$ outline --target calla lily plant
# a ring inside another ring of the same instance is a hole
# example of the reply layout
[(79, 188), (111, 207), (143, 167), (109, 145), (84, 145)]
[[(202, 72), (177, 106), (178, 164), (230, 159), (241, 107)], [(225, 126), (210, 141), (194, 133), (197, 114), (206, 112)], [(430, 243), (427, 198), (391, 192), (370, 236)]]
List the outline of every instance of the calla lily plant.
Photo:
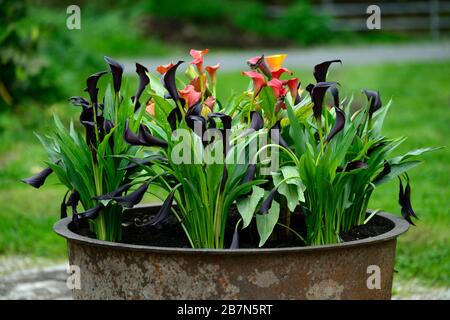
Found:
[[(412, 207), (410, 178), (407, 171), (420, 163), (419, 156), (435, 149), (424, 148), (393, 157), (393, 152), (405, 138), (387, 138), (382, 133), (382, 125), (391, 103), (383, 104), (378, 91), (362, 90), (368, 101), (355, 112), (351, 112), (352, 99), (339, 97), (340, 84), (326, 79), (330, 66), (339, 64), (340, 60), (326, 61), (315, 66), (313, 74), (316, 82), (303, 88), (298, 77), (282, 65), (287, 55), (259, 56), (247, 60), (248, 69), (241, 74), (249, 79), (249, 89), (240, 94), (234, 94), (226, 101), (219, 101), (216, 95), (220, 64), (205, 65), (205, 57), (209, 51), (205, 50), (190, 50), (192, 61), (171, 63), (157, 67), (154, 74), (137, 62), (138, 87), (132, 95), (122, 88), (123, 65), (108, 57), (104, 58), (110, 70), (96, 73), (87, 79), (87, 99), (78, 95), (69, 99), (72, 104), (80, 108), (80, 125), (71, 124), (67, 130), (55, 115), (55, 129), (52, 135), (39, 137), (49, 155), (48, 167), (34, 177), (22, 181), (39, 189), (52, 172), (67, 189), (61, 205), (61, 218), (67, 217), (67, 207), (71, 207), (73, 223), (87, 225), (99, 240), (121, 241), (125, 210), (140, 203), (148, 191), (164, 202), (155, 216), (134, 220), (136, 227), (145, 228), (164, 225), (171, 215), (176, 218), (193, 248), (239, 248), (241, 234), (251, 229), (258, 232), (260, 247), (275, 239), (293, 238), (305, 245), (319, 245), (341, 242), (341, 233), (368, 222), (377, 211), (367, 214), (369, 199), (378, 186), (393, 179), (399, 179), (399, 201), (402, 216), (412, 225), (417, 216)], [(98, 84), (111, 73), (111, 83), (100, 98)], [(185, 67), (183, 75), (179, 70)]]

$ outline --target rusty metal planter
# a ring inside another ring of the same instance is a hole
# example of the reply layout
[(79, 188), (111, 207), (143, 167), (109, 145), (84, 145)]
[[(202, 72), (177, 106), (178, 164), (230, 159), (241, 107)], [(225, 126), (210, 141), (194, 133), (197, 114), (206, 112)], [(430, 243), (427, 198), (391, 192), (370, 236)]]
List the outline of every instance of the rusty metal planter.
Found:
[[(73, 298), (78, 299), (391, 299), (391, 293), (396, 245), (396, 238), (408, 229), (408, 224), (402, 219), (386, 213), (377, 214), (392, 223), (392, 229), (388, 232), (375, 237), (333, 245), (271, 249), (253, 249), (221, 250), (157, 247), (108, 242), (85, 237), (70, 231), (70, 218), (64, 219), (55, 224), (54, 229), (56, 233), (67, 239), (70, 264), (80, 266), (81, 288), (73, 290)], [(382, 287), (369, 289), (367, 283), (369, 275), (368, 266), (379, 266)], [(146, 206), (146, 211), (157, 210), (157, 206)]]

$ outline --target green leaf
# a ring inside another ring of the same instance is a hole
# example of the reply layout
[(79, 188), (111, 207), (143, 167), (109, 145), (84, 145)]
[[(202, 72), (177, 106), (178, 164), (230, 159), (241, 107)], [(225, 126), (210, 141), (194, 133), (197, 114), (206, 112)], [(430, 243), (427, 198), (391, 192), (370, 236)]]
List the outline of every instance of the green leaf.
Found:
[(280, 208), (279, 204), (275, 201), (273, 201), (272, 205), (267, 214), (262, 215), (260, 214), (256, 214), (256, 220), (257, 228), (260, 238), (259, 247), (263, 246), (264, 244), (272, 233), (274, 228), (278, 221), (279, 217)]
[(442, 147), (437, 147), (431, 148), (433, 147), (430, 147), (426, 148), (422, 148), (411, 151), (401, 156), (396, 157), (390, 160), (390, 163), (393, 164), (399, 164), (405, 160), (418, 156), (425, 153), (437, 150), (442, 149)]
[(243, 228), (246, 228), (250, 223), (252, 219), (258, 205), (261, 200), (264, 196), (264, 189), (257, 186), (253, 186), (251, 195), (245, 198), (239, 199), (236, 201), (238, 210), (243, 220)]
[(295, 149), (297, 157), (298, 157), (305, 152), (304, 139), (305, 141), (304, 133), (292, 108), (291, 104), (288, 101), (286, 104), (286, 108), (290, 122), (290, 129), (289, 133), (291, 137), (294, 142)]
[(289, 210), (293, 212), (299, 203), (305, 200), (304, 195), (305, 187), (303, 183), (300, 178), (298, 169), (294, 166), (286, 166), (281, 168), (281, 174), (277, 175), (273, 175), (274, 184), (277, 185), (284, 179), (288, 179), (278, 187), (278, 192), (286, 198)]
[(390, 173), (385, 176), (375, 183), (375, 185), (379, 185), (383, 183), (387, 182), (398, 176), (421, 163), (421, 161), (407, 161), (409, 162), (405, 162), (398, 164), (392, 164)]

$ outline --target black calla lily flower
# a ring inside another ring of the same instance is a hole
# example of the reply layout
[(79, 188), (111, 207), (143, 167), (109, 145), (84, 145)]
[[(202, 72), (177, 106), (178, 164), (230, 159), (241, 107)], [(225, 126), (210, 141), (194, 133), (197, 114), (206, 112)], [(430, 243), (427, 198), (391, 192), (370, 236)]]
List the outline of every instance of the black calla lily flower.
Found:
[(315, 78), (317, 83), (326, 81), (326, 77), (329, 67), (332, 63), (336, 63), (338, 62), (342, 64), (342, 61), (340, 60), (329, 60), (331, 61), (326, 61), (314, 66), (314, 69), (313, 74)]
[(372, 180), (372, 183), (377, 183), (379, 181), (391, 172), (391, 167), (388, 161), (385, 161), (384, 164), (382, 171)]
[(139, 83), (137, 91), (135, 95), (135, 104), (139, 103), (139, 100), (145, 88), (150, 82), (150, 80), (147, 74), (148, 73), (148, 69), (144, 66), (138, 63), (136, 63), (136, 73), (138, 74), (139, 78)]
[(140, 146), (144, 144), (144, 143), (138, 136), (133, 133), (129, 127), (129, 120), (127, 120), (125, 124), (124, 136), (124, 140), (129, 144), (131, 145)]
[(41, 187), (45, 182), (45, 181), (47, 178), (53, 171), (50, 167), (48, 167), (46, 168), (37, 174), (31, 177), (23, 179), (21, 179), (21, 181), (32, 186), (37, 189)]
[(281, 135), (281, 133), (280, 120), (278, 120), (273, 127), (269, 129), (269, 133), (271, 137), (272, 141), (273, 140), (281, 146), (289, 150), (289, 146), (285, 141)]
[(121, 186), (117, 189), (108, 193), (101, 195), (100, 195), (93, 197), (93, 199), (98, 200), (107, 200), (112, 199), (119, 196), (124, 192), (125, 192), (131, 188), (132, 184), (128, 183)]
[(111, 58), (105, 55), (104, 59), (109, 66), (111, 70), (113, 78), (113, 82), (114, 90), (117, 94), (120, 91), (122, 79), (123, 69), (124, 71), (124, 66)]
[(88, 108), (90, 105), (89, 101), (82, 97), (78, 96), (74, 96), (69, 98), (70, 103), (75, 106), (79, 106), (83, 108), (84, 109)]
[(401, 207), (401, 211), (402, 215), (407, 222), (415, 226), (411, 218), (412, 217), (418, 218), (414, 211), (411, 204), (411, 190), (409, 182), (409, 179), (407, 179), (407, 184), (404, 190), (403, 185), (401, 178), (399, 176), (399, 203)]
[(213, 119), (216, 118), (221, 120), (222, 124), (224, 129), (227, 130), (231, 129), (231, 126), (232, 118), (228, 115), (224, 113), (216, 112), (214, 113), (210, 113), (208, 116), (209, 119)]
[(314, 103), (313, 110), (314, 115), (316, 118), (320, 118), (322, 113), (323, 102), (325, 95), (326, 91), (331, 87), (337, 84), (338, 83), (332, 82), (319, 82), (312, 88), (311, 95), (312, 102)]
[(159, 225), (157, 224), (164, 223), (168, 219), (170, 215), (170, 211), (173, 203), (175, 190), (174, 190), (169, 193), (169, 194), (167, 198), (166, 198), (157, 214), (153, 216), (147, 221), (143, 223), (141, 223), (138, 218), (135, 221), (135, 225), (138, 227), (144, 227), (149, 225), (154, 226)]
[(169, 114), (167, 118), (167, 120), (173, 132), (177, 129), (177, 123), (178, 123), (182, 120), (182, 116), (181, 112), (178, 107), (175, 107)]
[(342, 111), (339, 107), (335, 107), (336, 117), (336, 118), (335, 122), (326, 139), (328, 143), (329, 142), (330, 142), (332, 138), (344, 128), (345, 124), (345, 120), (346, 120), (344, 111)]
[(65, 194), (61, 203), (60, 208), (60, 219), (63, 219), (67, 217), (67, 209), (66, 200), (67, 196), (70, 191), (68, 190)]
[(343, 172), (341, 171), (349, 172), (358, 169), (363, 169), (368, 168), (368, 166), (365, 162), (358, 160), (355, 161), (347, 162), (345, 166), (345, 171), (342, 167), (338, 167), (336, 170), (336, 172)]
[(123, 206), (127, 208), (131, 208), (135, 205), (139, 203), (142, 199), (148, 188), (150, 183), (146, 182), (143, 184), (137, 189), (131, 193), (125, 196), (116, 197), (112, 197), (113, 201), (114, 200)]
[(75, 189), (70, 195), (67, 201), (66, 205), (72, 207), (72, 214), (76, 214), (77, 212), (77, 207), (80, 200), (80, 195)]
[(84, 212), (78, 214), (74, 214), (72, 218), (72, 219), (74, 222), (78, 222), (79, 220), (90, 219), (95, 219), (97, 218), (99, 213), (103, 207), (102, 205), (99, 205), (95, 207), (89, 209)]
[(337, 86), (332, 86), (329, 90), (333, 98), (334, 103), (334, 107), (336, 108), (340, 108), (339, 93)]
[(124, 170), (131, 170), (140, 167), (141, 165), (145, 165), (151, 163), (155, 161), (164, 162), (165, 162), (166, 164), (167, 160), (165, 157), (158, 155), (154, 155), (143, 158), (133, 158), (130, 164), (123, 168), (121, 169)]
[(232, 240), (230, 247), (230, 249), (239, 249), (239, 233), (237, 229), (235, 229)]
[(228, 171), (226, 166), (225, 164), (224, 168), (221, 181), (220, 188), (220, 192), (223, 192), (225, 188), (226, 183), (228, 179)]
[(378, 91), (367, 90), (363, 90), (363, 92), (367, 97), (367, 98), (370, 103), (369, 112), (369, 116), (372, 117), (373, 113), (382, 107), (382, 104), (380, 96)]
[(412, 215), (410, 211), (411, 207), (408, 207), (408, 205), (406, 197), (401, 178), (399, 178), (399, 199), (398, 201), (401, 207), (401, 213), (405, 220), (410, 224), (414, 226), (415, 226), (411, 218)]
[(248, 60), (247, 63), (247, 65), (251, 68), (249, 69), (255, 70), (259, 69), (264, 75), (270, 79), (272, 78), (272, 74), (265, 60), (264, 55), (263, 53), (261, 56), (258, 56)]
[(246, 174), (242, 180), (241, 183), (242, 184), (252, 181), (254, 177), (256, 170), (256, 164), (249, 164)]
[(314, 85), (312, 84), (308, 84), (305, 89), (312, 97), (312, 91), (314, 87)]
[(264, 124), (264, 121), (260, 113), (256, 111), (252, 111), (250, 114), (251, 120), (250, 124), (250, 128), (256, 131), (257, 131), (263, 128)]
[(272, 189), (267, 197), (262, 203), (259, 210), (259, 213), (265, 215), (263, 214), (267, 214), (271, 206), (275, 196), (277, 189), (276, 187)]
[(170, 95), (171, 98), (175, 101), (179, 101), (180, 97), (176, 86), (176, 71), (180, 64), (184, 63), (184, 61), (179, 61), (174, 65), (164, 74), (163, 79), (162, 77), (164, 86)]
[[(193, 115), (186, 117), (186, 123), (190, 129), (200, 137), (201, 137), (203, 141), (203, 136), (207, 129), (207, 122), (205, 118), (201, 116), (198, 116)], [(201, 124), (200, 125), (199, 127), (196, 123), (197, 123)], [(198, 130), (200, 129), (201, 131)]]
[(84, 91), (88, 92), (92, 104), (95, 105), (98, 103), (98, 91), (97, 84), (101, 76), (109, 72), (105, 71), (102, 71), (94, 74), (88, 77), (86, 81), (86, 87)]
[[(199, 99), (199, 101), (188, 109), (186, 113), (185, 117), (194, 116), (201, 116), (202, 109), (203, 107), (201, 102)], [(184, 105), (184, 104), (185, 103), (181, 104)], [(182, 98), (181, 99), (182, 101)]]
[(167, 147), (168, 143), (167, 142), (152, 135), (149, 130), (145, 125), (141, 124), (139, 128), (139, 139), (145, 143), (145, 146), (152, 146)]

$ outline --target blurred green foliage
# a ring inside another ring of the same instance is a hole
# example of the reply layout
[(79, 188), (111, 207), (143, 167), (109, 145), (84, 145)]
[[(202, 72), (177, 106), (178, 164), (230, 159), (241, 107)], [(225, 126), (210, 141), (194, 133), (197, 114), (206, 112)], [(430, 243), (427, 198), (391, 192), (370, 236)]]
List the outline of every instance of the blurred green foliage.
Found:
[(87, 3), (81, 7), (81, 30), (69, 30), (66, 25), (66, 21), (69, 16), (66, 11), (67, 6), (25, 0), (0, 0), (0, 111), (11, 110), (15, 111), (29, 103), (37, 101), (44, 105), (82, 93), (87, 76), (104, 68), (103, 55), (117, 57), (143, 55), (160, 55), (167, 52), (166, 47), (159, 41), (151, 39), (146, 40), (138, 33), (138, 20), (132, 11), (118, 10), (101, 10), (97, 7)]
[(176, 23), (183, 22), (200, 28), (204, 35), (219, 27), (222, 31), (222, 37), (226, 38), (228, 33), (232, 33), (233, 37), (240, 38), (242, 32), (257, 37), (261, 37), (261, 44), (265, 44), (267, 40), (272, 39), (282, 40), (287, 43), (302, 44), (312, 44), (324, 42), (328, 39), (330, 34), (326, 17), (317, 15), (313, 11), (309, 0), (293, 0), (286, 2), (281, 6), (276, 6), (265, 1), (249, 0), (230, 0), (226, 1), (218, 0), (167, 0), (163, 1), (149, 0), (138, 5), (141, 9), (143, 14), (147, 14), (155, 18), (168, 19)]

